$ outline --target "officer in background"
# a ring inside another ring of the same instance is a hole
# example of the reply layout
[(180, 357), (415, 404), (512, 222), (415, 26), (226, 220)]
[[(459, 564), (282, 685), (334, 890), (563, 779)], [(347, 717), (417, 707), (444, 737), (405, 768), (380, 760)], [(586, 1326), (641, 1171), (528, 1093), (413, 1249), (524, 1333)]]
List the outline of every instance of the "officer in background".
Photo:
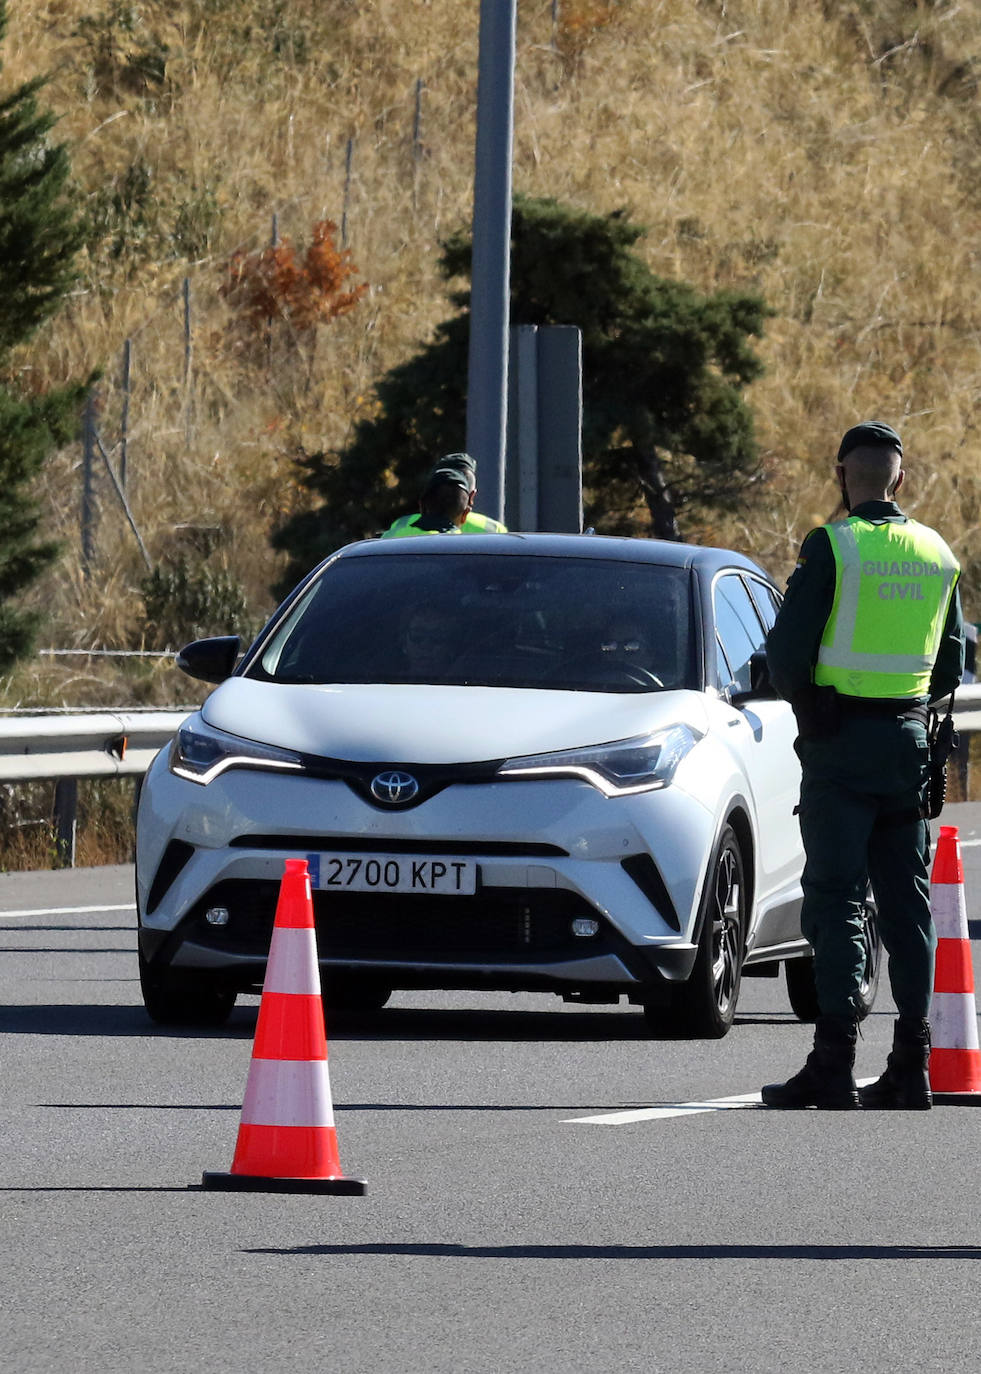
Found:
[(382, 538), (410, 537), (430, 533), (506, 533), (506, 526), (500, 522), (474, 511), (473, 506), (476, 490), (476, 462), (467, 453), (455, 453), (442, 457), (430, 472), (422, 494), (420, 513), (401, 516), (382, 534)]
[[(763, 1103), (774, 1108), (930, 1108), (928, 1065), (936, 935), (930, 913), (929, 831), (923, 806), (929, 766), (927, 704), (949, 695), (961, 679), (964, 655), (957, 561), (938, 533), (904, 515), (894, 499), (903, 482), (901, 437), (888, 425), (871, 420), (846, 431), (835, 468), (848, 518), (819, 527), (808, 534), (766, 647), (772, 685), (794, 708), (800, 734), (795, 746), (803, 767), (799, 813), (804, 847), (802, 930), (813, 946), (819, 1010), (813, 1049), (801, 1070), (787, 1081), (762, 1088)], [(885, 1073), (858, 1093), (853, 1075), (857, 1027), (857, 997), (865, 965), (863, 906), (871, 880), (893, 996), (899, 1013)]]

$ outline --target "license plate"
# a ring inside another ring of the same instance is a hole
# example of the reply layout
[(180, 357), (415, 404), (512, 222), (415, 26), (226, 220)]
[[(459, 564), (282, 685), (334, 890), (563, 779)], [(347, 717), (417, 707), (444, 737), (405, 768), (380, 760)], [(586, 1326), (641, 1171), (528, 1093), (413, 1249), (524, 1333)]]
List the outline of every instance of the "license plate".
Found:
[(406, 894), (453, 895), (474, 895), (477, 883), (477, 865), (475, 861), (448, 857), (440, 858), (390, 854), (322, 853), (307, 856), (312, 888), (323, 891), (382, 892)]

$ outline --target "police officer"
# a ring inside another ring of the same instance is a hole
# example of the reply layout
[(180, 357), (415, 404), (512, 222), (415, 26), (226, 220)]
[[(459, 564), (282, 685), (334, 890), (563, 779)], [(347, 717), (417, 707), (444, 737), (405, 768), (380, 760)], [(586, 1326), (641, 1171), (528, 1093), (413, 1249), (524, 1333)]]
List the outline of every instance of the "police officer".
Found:
[(409, 537), (431, 533), (506, 533), (506, 526), (500, 522), (474, 511), (473, 506), (476, 490), (476, 462), (467, 453), (448, 454), (438, 461), (430, 473), (422, 494), (420, 513), (399, 516), (381, 538)]
[[(923, 807), (928, 772), (927, 705), (952, 693), (963, 671), (963, 624), (957, 587), (960, 566), (938, 533), (904, 515), (894, 499), (904, 480), (901, 438), (889, 425), (869, 420), (845, 432), (835, 466), (847, 518), (816, 528), (806, 538), (766, 648), (772, 685), (792, 704), (798, 723), (797, 752), (803, 765), (799, 813), (804, 851), (802, 929), (812, 945), (819, 1010), (812, 1050), (803, 1068), (786, 1082), (764, 1086), (761, 1097), (768, 1107), (844, 1109), (859, 1107), (925, 1109), (932, 1105), (928, 1075), (935, 941), (929, 898), (929, 831)], [(891, 989), (899, 1013), (886, 1071), (858, 1094), (853, 1074), (857, 1026), (857, 997), (864, 969), (863, 908), (869, 880), (876, 898), (879, 930), (887, 953)]]

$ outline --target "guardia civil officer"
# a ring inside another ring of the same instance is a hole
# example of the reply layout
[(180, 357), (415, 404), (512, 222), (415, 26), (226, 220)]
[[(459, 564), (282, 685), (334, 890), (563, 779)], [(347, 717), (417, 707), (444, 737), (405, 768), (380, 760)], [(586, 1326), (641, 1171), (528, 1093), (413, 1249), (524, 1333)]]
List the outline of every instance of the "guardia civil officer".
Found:
[(468, 453), (457, 453), (443, 456), (430, 472), (422, 493), (420, 513), (401, 516), (382, 534), (382, 538), (410, 537), (434, 532), (465, 533), (506, 533), (506, 526), (500, 522), (472, 510), (476, 493), (476, 462)]
[[(766, 648), (772, 685), (793, 706), (800, 734), (795, 746), (803, 767), (799, 812), (804, 852), (802, 930), (813, 946), (819, 1011), (812, 1050), (803, 1068), (786, 1082), (763, 1087), (763, 1103), (774, 1108), (928, 1108), (932, 1105), (928, 1073), (935, 942), (929, 899), (929, 832), (923, 805), (928, 774), (927, 704), (953, 692), (963, 673), (963, 627), (958, 590), (959, 565), (939, 534), (905, 515), (894, 499), (904, 481), (901, 438), (888, 424), (869, 420), (845, 432), (835, 466), (847, 518), (815, 528), (806, 538)], [(857, 998), (865, 962), (862, 911), (871, 879), (893, 996), (899, 1013), (885, 1073), (859, 1093), (853, 1076), (857, 1027)]]

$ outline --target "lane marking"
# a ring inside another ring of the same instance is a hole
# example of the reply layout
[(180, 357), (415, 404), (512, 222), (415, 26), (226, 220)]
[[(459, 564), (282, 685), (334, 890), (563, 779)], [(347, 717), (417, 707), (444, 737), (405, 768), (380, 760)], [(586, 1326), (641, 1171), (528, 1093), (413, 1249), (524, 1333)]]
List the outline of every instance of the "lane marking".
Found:
[(117, 905), (105, 905), (35, 909), (0, 912), (0, 919), (6, 919), (60, 915), (89, 914), (105, 912), (136, 911), (135, 903)]
[(585, 1124), (620, 1125), (643, 1121), (657, 1120), (709, 1112), (762, 1106), (760, 1092), (700, 1102), (665, 1105), (566, 1119), (561, 1124)]
[[(574, 1118), (563, 1119), (562, 1124), (622, 1125), (631, 1123), (680, 1117), (703, 1113), (752, 1108), (764, 1109), (760, 1092), (751, 1093), (711, 1100), (666, 1105), (613, 1112)], [(877, 1080), (872, 1078), (855, 1079), (858, 1086), (864, 1086)]]

